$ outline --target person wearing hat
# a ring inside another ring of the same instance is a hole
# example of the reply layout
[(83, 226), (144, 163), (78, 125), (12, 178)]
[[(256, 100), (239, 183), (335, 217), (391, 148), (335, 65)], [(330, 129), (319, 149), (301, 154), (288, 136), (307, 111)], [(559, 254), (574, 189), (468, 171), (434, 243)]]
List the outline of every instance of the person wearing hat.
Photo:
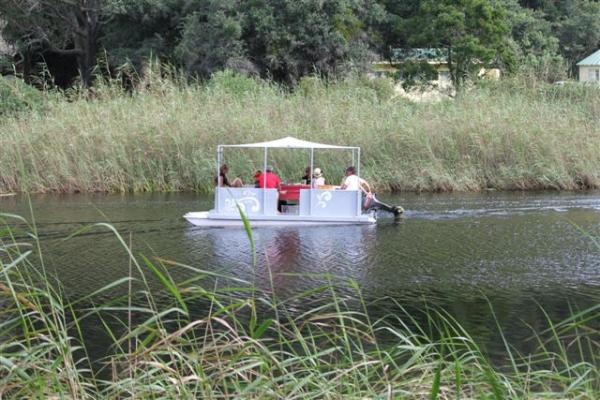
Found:
[(323, 174), (320, 168), (315, 168), (312, 176), (313, 178), (312, 183), (314, 188), (325, 185), (325, 180), (323, 176)]

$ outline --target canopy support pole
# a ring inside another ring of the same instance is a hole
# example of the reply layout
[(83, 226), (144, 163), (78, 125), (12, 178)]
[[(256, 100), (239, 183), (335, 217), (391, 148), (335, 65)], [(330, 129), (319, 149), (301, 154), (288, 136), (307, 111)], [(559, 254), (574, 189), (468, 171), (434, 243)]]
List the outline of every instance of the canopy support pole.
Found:
[(360, 148), (358, 148), (357, 151), (357, 162), (356, 167), (357, 175), (359, 179), (359, 187), (357, 205), (357, 216), (361, 216), (362, 202), (362, 189), (360, 181), (361, 181), (360, 174)]
[(314, 168), (313, 170), (314, 164), (314, 148), (311, 148), (310, 151), (310, 177), (309, 175), (310, 181), (309, 197), (310, 209), (310, 214), (312, 217), (313, 213), (313, 203), (312, 199), (313, 193), (313, 188), (314, 184), (313, 179), (313, 175)]
[(268, 148), (264, 146), (264, 158), (263, 179), (263, 205), (262, 207), (263, 211), (263, 215), (266, 215), (266, 196), (267, 168), (267, 160)]
[(217, 167), (216, 165), (217, 171), (217, 177), (215, 191), (215, 198), (216, 208), (217, 214), (220, 210), (219, 199), (219, 192), (220, 188), (219, 184), (220, 178), (220, 171), (222, 159), (222, 155), (223, 149), (221, 146), (218, 146), (217, 155)]

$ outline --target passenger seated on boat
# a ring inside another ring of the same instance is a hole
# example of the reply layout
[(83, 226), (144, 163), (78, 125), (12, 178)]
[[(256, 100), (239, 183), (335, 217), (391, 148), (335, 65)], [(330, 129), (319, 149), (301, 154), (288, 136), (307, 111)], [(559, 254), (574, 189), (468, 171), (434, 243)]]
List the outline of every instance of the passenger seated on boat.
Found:
[(323, 176), (323, 174), (320, 168), (315, 168), (314, 170), (312, 183), (314, 188), (325, 185), (325, 180)]
[(356, 190), (354, 191), (362, 190), (364, 193), (364, 189), (361, 187), (367, 182), (360, 178), (356, 174), (356, 170), (354, 166), (350, 166), (346, 168), (345, 173), (346, 174), (344, 179), (342, 182), (340, 189), (343, 190)]
[[(257, 187), (260, 188), (273, 189), (277, 189), (279, 193), (283, 193), (281, 190), (281, 181), (279, 177), (273, 172), (273, 166), (266, 166), (266, 173), (264, 174), (261, 173), (257, 178)], [(278, 200), (278, 204), (277, 208), (281, 213), (282, 206), (288, 203), (285, 201)]]
[(280, 190), (281, 186), (281, 181), (279, 177), (273, 172), (273, 166), (267, 166), (266, 173), (260, 173), (257, 178), (257, 182), (258, 188), (276, 189)]
[(370, 186), (367, 181), (357, 176), (355, 168), (353, 166), (349, 166), (346, 170), (346, 176), (341, 187), (342, 190), (359, 190), (363, 192), (362, 199), (363, 197), (363, 210), (367, 211), (370, 210), (383, 210), (391, 213), (396, 217), (400, 216), (404, 211), (402, 207), (389, 205), (379, 200), (371, 190)]
[(309, 165), (305, 170), (304, 176), (302, 176), (302, 182), (303, 184), (310, 185), (311, 183), (311, 168)]
[(243, 183), (241, 179), (240, 178), (236, 178), (231, 182), (230, 183), (227, 177), (228, 170), (228, 166), (224, 163), (220, 168), (220, 172), (218, 177), (215, 177), (215, 185), (219, 187), (242, 187)]
[(259, 181), (261, 174), (262, 176), (262, 172), (261, 170), (257, 170), (254, 175), (254, 180), (255, 182), (254, 187), (258, 188), (259, 186)]

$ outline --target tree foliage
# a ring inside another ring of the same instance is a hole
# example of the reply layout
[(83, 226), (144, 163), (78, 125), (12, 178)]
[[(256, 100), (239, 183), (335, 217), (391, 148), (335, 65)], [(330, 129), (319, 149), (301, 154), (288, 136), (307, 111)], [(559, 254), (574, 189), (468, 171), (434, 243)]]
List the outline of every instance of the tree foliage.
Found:
[(560, 54), (559, 39), (553, 35), (553, 27), (551, 22), (546, 19), (546, 15), (541, 9), (525, 8), (521, 7), (517, 0), (505, 0), (503, 4), (506, 10), (510, 34), (509, 45), (516, 58), (516, 65), (519, 72), (529, 75), (533, 75), (545, 80), (554, 81), (565, 78), (565, 58)]
[(176, 55), (188, 73), (193, 74), (207, 76), (223, 68), (234, 61), (243, 58), (245, 54), (245, 47), (242, 41), (242, 23), (239, 11), (240, 1), (236, 0), (210, 0), (205, 2), (196, 10), (184, 18), (180, 44), (176, 48)]
[[(450, 75), (455, 86), (459, 87), (482, 66), (488, 66), (494, 63), (498, 64), (502, 63), (508, 68), (512, 67), (512, 55), (507, 45), (508, 31), (506, 16), (503, 7), (493, 7), (488, 0), (425, 0), (420, 2), (420, 6), (412, 21), (407, 26), (414, 30), (406, 35), (409, 43), (419, 47), (439, 47), (447, 50)], [(423, 28), (415, 29), (418, 25)]]
[[(458, 87), (482, 65), (501, 67), (506, 71), (521, 70), (551, 80), (564, 77), (566, 63), (573, 66), (578, 60), (600, 47), (600, 2), (596, 0), (251, 0), (0, 0), (0, 33), (19, 53), (23, 60), (46, 54), (69, 55), (76, 65), (82, 84), (92, 84), (93, 70), (98, 62), (98, 54), (104, 55), (111, 68), (127, 64), (141, 68), (152, 56), (181, 68), (191, 76), (207, 77), (225, 68), (291, 83), (298, 82), (301, 77), (314, 74), (333, 76), (353, 68), (363, 68), (376, 56), (389, 57), (393, 48), (434, 47), (447, 49), (452, 79)], [(29, 73), (28, 68), (20, 68), (26, 77)]]
[(97, 60), (98, 42), (105, 15), (104, 13), (105, 1), (101, 0), (3, 0), (0, 4), (0, 15), (4, 16), (6, 25), (2, 32), (11, 41), (15, 44), (20, 52), (25, 54), (35, 51), (50, 51), (58, 54), (75, 56), (81, 80), (84, 85), (89, 86), (92, 80), (92, 72)]
[(569, 9), (568, 13), (566, 18), (557, 20), (557, 28), (559, 36), (561, 51), (568, 60), (574, 63), (596, 50), (600, 47), (600, 2), (596, 1), (590, 1), (580, 0), (573, 3), (573, 7)]

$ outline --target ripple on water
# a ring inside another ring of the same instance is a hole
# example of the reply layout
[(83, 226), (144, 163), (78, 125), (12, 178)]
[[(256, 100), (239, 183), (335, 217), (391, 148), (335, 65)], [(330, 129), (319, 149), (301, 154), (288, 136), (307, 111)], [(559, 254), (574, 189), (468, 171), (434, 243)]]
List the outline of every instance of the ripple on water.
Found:
[[(229, 275), (258, 285), (268, 291), (273, 287), (283, 297), (327, 283), (326, 274), (357, 281), (369, 297), (393, 296), (404, 305), (425, 299), (452, 311), (461, 321), (477, 330), (491, 323), (488, 302), (501, 312), (502, 322), (513, 327), (514, 338), (523, 335), (513, 324), (522, 319), (532, 324), (541, 324), (539, 305), (558, 318), (568, 313), (567, 300), (583, 306), (597, 303), (600, 284), (600, 251), (583, 231), (592, 236), (600, 236), (600, 195), (504, 194), (403, 196), (385, 199), (403, 205), (407, 210), (403, 221), (395, 225), (390, 218), (382, 218), (376, 226), (295, 227), (255, 229), (258, 264), (253, 268), (250, 242), (242, 229), (205, 229), (189, 226), (181, 217), (186, 211), (210, 208), (210, 199), (187, 195), (149, 196), (54, 196), (33, 197), (33, 203), (47, 260), (68, 293), (75, 296), (89, 293), (127, 274), (129, 265), (126, 251), (112, 233), (101, 227), (65, 241), (63, 237), (94, 221), (112, 221), (127, 243), (131, 234), (134, 253), (171, 259), (197, 268)], [(27, 202), (13, 198), (7, 202), (0, 199), (1, 211), (27, 214)], [(177, 281), (194, 277), (192, 271), (170, 266), (169, 271)], [(292, 303), (293, 308), (302, 309), (303, 304)], [(374, 312), (386, 313), (385, 307)]]

